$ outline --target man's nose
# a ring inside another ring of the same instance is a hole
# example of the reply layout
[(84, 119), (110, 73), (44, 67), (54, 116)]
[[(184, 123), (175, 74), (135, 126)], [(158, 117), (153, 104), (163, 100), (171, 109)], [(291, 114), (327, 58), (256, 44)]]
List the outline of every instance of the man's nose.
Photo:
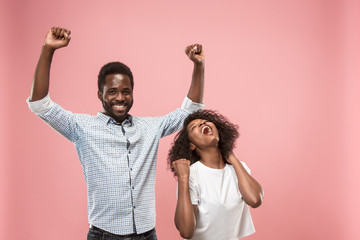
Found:
[(125, 99), (124, 95), (120, 93), (117, 93), (115, 97), (117, 99), (115, 100), (121, 101)]

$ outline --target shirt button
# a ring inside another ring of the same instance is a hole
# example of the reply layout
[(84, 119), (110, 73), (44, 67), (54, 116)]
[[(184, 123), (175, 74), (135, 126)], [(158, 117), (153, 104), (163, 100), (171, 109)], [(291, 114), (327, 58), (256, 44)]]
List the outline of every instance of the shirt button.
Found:
[(135, 209), (137, 207), (134, 206), (133, 208)]
[(134, 189), (134, 186), (131, 188)]
[(129, 151), (129, 154), (131, 154), (131, 151)]
[(129, 169), (132, 171), (132, 168)]

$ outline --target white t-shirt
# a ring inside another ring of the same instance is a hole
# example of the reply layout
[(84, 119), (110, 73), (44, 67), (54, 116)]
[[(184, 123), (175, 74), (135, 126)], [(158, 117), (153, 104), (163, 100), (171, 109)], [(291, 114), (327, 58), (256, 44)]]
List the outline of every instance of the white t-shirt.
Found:
[[(232, 165), (226, 164), (225, 169), (217, 169), (209, 168), (199, 161), (191, 165), (190, 170), (189, 184), (190, 188), (190, 196), (192, 204), (198, 206), (198, 213), (196, 221), (196, 228), (192, 240), (236, 240), (254, 233), (255, 231), (248, 206), (244, 201), (238, 187), (238, 181), (235, 170)], [(243, 161), (241, 162), (249, 174), (250, 170)]]

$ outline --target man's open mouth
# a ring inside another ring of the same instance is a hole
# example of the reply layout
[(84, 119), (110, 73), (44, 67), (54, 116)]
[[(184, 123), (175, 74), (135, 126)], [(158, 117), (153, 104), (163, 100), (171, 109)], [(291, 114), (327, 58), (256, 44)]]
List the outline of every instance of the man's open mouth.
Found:
[(125, 110), (126, 108), (126, 104), (113, 104), (112, 107), (117, 110), (122, 111), (120, 110)]

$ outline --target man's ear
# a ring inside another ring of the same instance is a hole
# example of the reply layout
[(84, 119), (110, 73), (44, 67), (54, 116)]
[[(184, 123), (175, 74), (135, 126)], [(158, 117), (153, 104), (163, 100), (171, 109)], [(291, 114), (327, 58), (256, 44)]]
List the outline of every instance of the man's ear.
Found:
[(196, 146), (192, 143), (190, 143), (190, 148), (192, 151), (196, 149)]
[(99, 90), (97, 93), (98, 97), (99, 100), (102, 101), (102, 94)]

